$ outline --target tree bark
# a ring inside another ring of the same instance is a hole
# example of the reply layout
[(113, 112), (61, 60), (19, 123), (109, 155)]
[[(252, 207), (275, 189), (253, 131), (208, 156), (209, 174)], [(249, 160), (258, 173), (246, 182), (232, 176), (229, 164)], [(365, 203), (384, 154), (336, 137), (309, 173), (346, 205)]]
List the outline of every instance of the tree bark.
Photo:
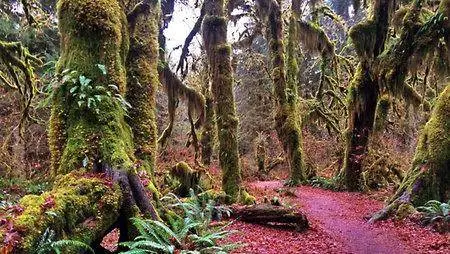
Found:
[(159, 12), (160, 8), (158, 1), (143, 1), (139, 6), (140, 0), (134, 0), (129, 3), (130, 6), (136, 6), (128, 13), (128, 25), (130, 44), (126, 62), (127, 76), (127, 86), (126, 99), (131, 105), (128, 114), (127, 123), (130, 125), (133, 132), (133, 139), (135, 146), (135, 156), (140, 161), (141, 169), (152, 175), (154, 171), (155, 165), (157, 145), (156, 106), (156, 93), (159, 83), (157, 68), (158, 68), (158, 52), (159, 48), (158, 39), (155, 35), (158, 34), (160, 18)]
[(215, 105), (219, 144), (219, 158), (222, 171), (222, 188), (230, 198), (229, 202), (235, 202), (239, 199), (241, 184), (241, 176), (238, 151), (237, 134), (238, 121), (237, 117), (233, 92), (233, 72), (231, 64), (231, 48), (227, 41), (227, 22), (224, 12), (224, 0), (207, 0), (205, 3), (205, 17), (202, 26), (202, 35), (207, 55), (210, 68), (211, 82), (211, 89)]
[[(74, 71), (68, 82), (62, 82), (54, 90), (49, 140), (52, 154), (53, 174), (59, 178), (53, 190), (40, 196), (25, 196), (20, 202), (22, 211), (5, 227), (1, 225), (0, 231), (10, 231), (18, 236), (10, 247), (13, 253), (26, 253), (34, 249), (41, 235), (47, 228), (55, 231), (55, 240), (69, 237), (90, 244), (96, 244), (113, 227), (118, 226), (121, 232), (120, 240), (129, 240), (134, 236), (135, 230), (128, 219), (140, 215), (154, 219), (159, 219), (144, 186), (137, 175), (137, 171), (143, 168), (150, 169), (141, 160), (152, 163), (152, 159), (145, 155), (153, 156), (156, 147), (145, 144), (153, 135), (149, 132), (135, 134), (141, 131), (140, 126), (154, 126), (154, 118), (144, 120), (140, 114), (147, 116), (154, 111), (154, 106), (151, 102), (152, 87), (155, 83), (157, 63), (158, 45), (153, 38), (157, 37), (157, 25), (147, 23), (149, 15), (159, 8), (146, 1), (137, 3), (131, 11), (124, 10), (121, 0), (59, 0), (58, 5), (59, 30), (61, 35), (61, 54), (57, 66), (57, 72), (63, 75)], [(131, 128), (126, 121), (126, 109), (123, 98), (126, 91), (130, 93), (142, 93), (142, 97), (129, 96), (138, 110), (149, 110), (138, 114), (130, 114), (130, 122), (135, 128)], [(141, 68), (142, 73), (135, 69), (131, 71), (130, 86), (141, 84), (145, 92), (127, 88), (126, 61), (129, 48), (129, 28), (132, 35), (132, 51), (128, 63), (130, 68)], [(134, 40), (142, 33), (147, 33), (143, 41)], [(142, 22), (138, 27), (133, 27), (133, 22)], [(0, 232), (1, 238), (11, 236)], [(143, 60), (141, 53), (149, 58)], [(142, 105), (149, 106), (144, 109)]]
[(274, 87), (274, 95), (277, 104), (276, 115), (276, 128), (278, 136), (283, 146), (291, 172), (290, 177), (289, 184), (296, 185), (306, 181), (305, 170), (305, 164), (303, 160), (302, 139), (302, 135), (297, 103), (297, 94), (292, 91), (288, 93), (285, 67), (283, 39), (283, 21), (281, 15), (281, 7), (275, 0), (257, 0), (259, 15), (268, 22), (266, 30), (266, 37), (268, 41), (272, 66), (272, 76)]
[(210, 165), (213, 152), (215, 132), (214, 111), (214, 107), (213, 109), (214, 104), (209, 85), (209, 82), (205, 82), (202, 89), (202, 92), (205, 98), (205, 120), (203, 125), (200, 143), (202, 148), (202, 163), (206, 165)]
[(348, 105), (349, 117), (347, 126), (346, 141), (346, 148), (343, 167), (340, 173), (340, 179), (348, 190), (353, 191), (358, 191), (363, 189), (362, 166), (368, 150), (368, 141), (373, 129), (377, 104), (380, 90), (376, 74), (377, 68), (377, 59), (383, 50), (388, 31), (390, 14), (393, 10), (393, 0), (381, 0), (375, 2), (371, 18), (356, 25), (350, 30), (350, 36), (354, 45), (360, 61), (358, 68), (350, 85), (348, 95)]
[(250, 206), (239, 208), (233, 209), (233, 216), (245, 222), (266, 225), (275, 224), (273, 223), (280, 224), (286, 226), (293, 225), (297, 231), (303, 231), (309, 228), (309, 223), (307, 217), (302, 213), (291, 208), (284, 207), (265, 204), (261, 204), (259, 205)]
[(411, 204), (415, 206), (419, 206), (423, 205), (430, 200), (436, 200), (444, 202), (450, 199), (450, 100), (450, 83), (446, 88), (439, 96), (430, 118), (421, 133), (417, 146), (412, 166), (397, 191), (390, 199), (387, 206), (384, 209), (372, 216), (370, 222), (385, 218), (395, 213), (401, 204)]

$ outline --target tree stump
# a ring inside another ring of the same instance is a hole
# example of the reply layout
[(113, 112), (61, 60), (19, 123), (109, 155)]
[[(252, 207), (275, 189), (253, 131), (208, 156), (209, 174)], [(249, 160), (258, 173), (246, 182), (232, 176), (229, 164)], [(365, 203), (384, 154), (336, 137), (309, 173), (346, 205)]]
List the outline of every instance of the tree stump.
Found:
[(306, 231), (309, 227), (309, 223), (305, 214), (292, 208), (289, 208), (281, 206), (276, 206), (268, 204), (258, 204), (253, 206), (237, 207), (233, 208), (233, 216), (244, 222), (259, 224), (264, 225), (284, 225), (293, 226), (298, 231)]

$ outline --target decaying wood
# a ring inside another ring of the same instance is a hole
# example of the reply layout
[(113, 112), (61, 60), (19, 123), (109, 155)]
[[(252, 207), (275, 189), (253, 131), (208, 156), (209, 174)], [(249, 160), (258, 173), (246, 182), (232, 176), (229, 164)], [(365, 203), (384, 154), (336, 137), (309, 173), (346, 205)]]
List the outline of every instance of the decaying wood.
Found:
[(233, 216), (242, 221), (252, 223), (266, 225), (274, 225), (279, 224), (291, 226), (294, 226), (297, 231), (303, 231), (309, 229), (309, 223), (307, 218), (305, 214), (295, 209), (282, 206), (276, 206), (268, 204), (258, 204), (253, 206), (237, 207), (233, 208)]

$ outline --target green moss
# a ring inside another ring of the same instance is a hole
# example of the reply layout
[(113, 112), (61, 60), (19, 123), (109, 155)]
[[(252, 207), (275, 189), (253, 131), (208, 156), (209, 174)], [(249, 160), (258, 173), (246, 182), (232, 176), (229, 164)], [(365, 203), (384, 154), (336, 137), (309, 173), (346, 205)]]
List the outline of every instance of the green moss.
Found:
[(444, 201), (450, 199), (450, 179), (449, 175), (450, 149), (450, 84), (446, 88), (439, 96), (431, 116), (421, 133), (416, 150), (412, 166), (410, 170), (394, 196), (391, 199), (390, 203), (405, 193), (409, 195), (414, 206), (420, 206), (430, 200), (437, 200)]
[(377, 37), (377, 23), (372, 20), (367, 20), (367, 21), (359, 23), (351, 28), (349, 32), (349, 35), (352, 40), (353, 44), (358, 55), (363, 58), (371, 58), (375, 56), (373, 55), (374, 51)]
[(14, 230), (18, 232), (22, 238), (19, 244), (21, 252), (28, 253), (35, 248), (41, 236), (48, 227), (56, 232), (56, 239), (66, 238), (83, 240), (85, 243), (90, 244), (109, 229), (119, 216), (119, 211), (121, 204), (121, 192), (119, 188), (114, 187), (106, 180), (92, 176), (88, 176), (81, 172), (62, 176), (58, 178), (52, 190), (39, 196), (33, 195), (25, 196), (19, 201), (19, 205), (24, 208), (23, 212), (12, 220)]
[(215, 103), (215, 110), (217, 117), (217, 124), (219, 144), (219, 158), (222, 171), (222, 187), (229, 197), (229, 203), (238, 201), (241, 182), (241, 176), (239, 160), (237, 136), (238, 128), (238, 123), (233, 92), (233, 72), (231, 64), (231, 51), (226, 39), (227, 37), (227, 21), (224, 14), (224, 7), (222, 1), (215, 1), (209, 0), (205, 3), (206, 9), (206, 13), (202, 27), (202, 33), (211, 71), (211, 90)]
[[(123, 94), (126, 87), (126, 80), (123, 56), (128, 48), (128, 35), (126, 31), (126, 17), (121, 7), (117, 1), (98, 0), (60, 0), (58, 4), (59, 27), (61, 35), (61, 56), (57, 65), (57, 71), (61, 72), (66, 69), (75, 70), (79, 74), (90, 78), (95, 86), (102, 86), (114, 93), (108, 85), (115, 84)], [(63, 84), (57, 91), (55, 100), (62, 102), (54, 105), (51, 124), (50, 140), (53, 162), (57, 169), (57, 174), (67, 173), (81, 166), (87, 157), (89, 166), (93, 166), (93, 162), (102, 162), (114, 167), (129, 168), (133, 165), (133, 143), (131, 131), (123, 119), (125, 113), (118, 101), (111, 96), (106, 96), (99, 104), (100, 114), (80, 109), (77, 105), (77, 101), (68, 96), (68, 88)], [(104, 64), (107, 69), (107, 76), (102, 76), (98, 70), (97, 64)], [(59, 165), (56, 159), (60, 158)]]
[(379, 99), (377, 105), (376, 113), (376, 117), (374, 125), (374, 130), (377, 131), (381, 131), (384, 126), (387, 120), (389, 110), (391, 101), (390, 98), (391, 97), (387, 94), (383, 94)]
[[(158, 73), (158, 52), (159, 48), (157, 35), (159, 30), (159, 1), (152, 1), (151, 6), (148, 11), (138, 15), (130, 26), (130, 48), (126, 63), (128, 81), (127, 88), (126, 98), (132, 107), (129, 111), (129, 117), (127, 120), (132, 129), (134, 135), (133, 138), (135, 145), (135, 154), (141, 165), (140, 170), (144, 170), (151, 174), (154, 172), (157, 144), (156, 107), (156, 93), (159, 82)], [(132, 1), (131, 5), (138, 3), (140, 1)]]
[(256, 204), (256, 198), (252, 196), (245, 190), (241, 190), (240, 197), (240, 202), (244, 205), (251, 205)]
[(398, 208), (396, 212), (395, 217), (396, 219), (401, 220), (406, 218), (417, 211), (416, 210), (411, 204), (405, 203), (406, 204), (401, 204)]

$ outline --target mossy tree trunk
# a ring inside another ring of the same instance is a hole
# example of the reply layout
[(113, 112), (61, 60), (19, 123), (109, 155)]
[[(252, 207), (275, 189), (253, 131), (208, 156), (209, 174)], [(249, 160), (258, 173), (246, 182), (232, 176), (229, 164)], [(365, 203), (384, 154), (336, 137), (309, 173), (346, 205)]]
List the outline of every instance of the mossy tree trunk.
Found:
[(346, 136), (346, 148), (343, 168), (341, 171), (341, 179), (348, 190), (353, 191), (363, 190), (362, 167), (368, 148), (368, 141), (373, 129), (377, 104), (380, 90), (376, 76), (377, 58), (383, 50), (388, 31), (390, 14), (393, 10), (393, 0), (378, 0), (374, 2), (372, 17), (368, 20), (364, 21), (351, 28), (350, 35), (354, 45), (360, 61), (357, 70), (348, 90), (348, 105), (349, 117)]
[[(275, 0), (258, 0), (257, 3), (260, 16), (267, 21), (266, 35), (269, 45), (270, 55), (272, 67), (272, 77), (274, 85), (274, 96), (276, 100), (277, 107), (276, 112), (276, 128), (278, 136), (283, 145), (284, 150), (290, 167), (291, 174), (289, 184), (296, 185), (306, 181), (305, 170), (305, 164), (303, 160), (302, 141), (302, 137), (300, 121), (297, 106), (297, 95), (294, 88), (294, 80), (291, 80), (291, 85), (288, 85), (286, 78), (283, 38), (283, 22), (281, 14), (281, 7)], [(292, 77), (296, 74), (291, 73), (288, 77)], [(293, 61), (295, 60), (292, 56), (289, 60)], [(295, 71), (296, 67), (291, 70)]]
[(207, 55), (210, 68), (211, 86), (212, 95), (214, 100), (217, 124), (219, 145), (219, 158), (222, 171), (222, 188), (230, 198), (230, 202), (236, 202), (240, 195), (241, 181), (237, 137), (238, 122), (233, 92), (233, 72), (231, 64), (231, 48), (227, 41), (227, 20), (224, 15), (224, 0), (206, 0), (205, 7), (206, 14), (202, 26), (202, 35)]
[(412, 166), (398, 189), (388, 202), (388, 206), (373, 216), (371, 221), (373, 221), (387, 217), (396, 212), (400, 205), (405, 204), (411, 204), (415, 206), (423, 205), (430, 200), (437, 200), (443, 202), (450, 200), (450, 83), (446, 88), (439, 96), (429, 120), (421, 132), (414, 157)]
[(131, 106), (127, 120), (132, 129), (134, 135), (135, 153), (136, 159), (140, 160), (141, 168), (152, 174), (154, 170), (157, 147), (156, 102), (156, 92), (159, 82), (157, 69), (158, 67), (158, 47), (159, 15), (160, 7), (158, 1), (148, 1), (148, 4), (139, 6), (140, 1), (134, 0), (129, 3), (130, 6), (135, 6), (128, 16), (128, 23), (130, 43), (126, 64), (127, 74), (127, 87), (126, 98)]
[[(26, 196), (20, 201), (21, 209), (15, 217), (11, 218), (8, 228), (0, 228), (0, 239), (9, 233), (17, 234), (20, 240), (12, 242), (8, 247), (12, 252), (27, 253), (34, 249), (41, 235), (48, 228), (56, 231), (56, 239), (71, 237), (93, 245), (99, 244), (103, 236), (114, 227), (119, 227), (121, 240), (127, 240), (131, 238), (134, 231), (129, 219), (138, 214), (158, 220), (158, 216), (137, 173), (141, 167), (140, 159), (148, 160), (148, 157), (142, 158), (140, 153), (136, 153), (143, 145), (139, 139), (145, 136), (134, 135), (133, 131), (140, 131), (136, 126), (155, 125), (151, 121), (143, 120), (141, 115), (131, 115), (130, 123), (135, 128), (131, 128), (125, 119), (126, 111), (123, 98), (126, 91), (134, 91), (127, 88), (126, 61), (129, 48), (129, 22), (134, 16), (127, 17), (125, 13), (136, 15), (136, 21), (141, 21), (143, 26), (138, 30), (130, 29), (133, 35), (140, 36), (141, 32), (146, 34), (142, 45), (134, 44), (131, 49), (138, 50), (147, 55), (148, 59), (128, 57), (129, 68), (140, 68), (144, 71), (149, 71), (148, 76), (135, 72), (136, 84), (141, 83), (142, 87), (151, 87), (155, 84), (156, 62), (159, 47), (152, 38), (158, 35), (144, 17), (147, 9), (151, 14), (155, 7), (150, 1), (143, 1), (136, 5), (138, 12), (124, 10), (122, 1), (115, 0), (59, 0), (57, 6), (61, 39), (61, 54), (57, 66), (57, 73), (64, 74), (74, 71), (68, 82), (61, 83), (54, 91), (49, 139), (52, 155), (53, 174), (58, 178), (53, 190), (38, 196)], [(137, 99), (133, 102), (138, 107), (149, 102), (146, 92), (144, 97), (127, 97)], [(146, 146), (149, 154), (154, 154), (154, 146)], [(154, 106), (151, 102), (145, 110), (152, 111)], [(56, 216), (52, 215), (46, 211), (52, 211)]]
[(214, 107), (214, 102), (212, 97), (210, 87), (209, 76), (208, 74), (202, 87), (202, 93), (205, 98), (205, 118), (202, 130), (201, 139), (200, 141), (202, 149), (202, 163), (206, 165), (210, 165), (213, 152), (215, 132), (215, 126), (214, 117), (215, 115), (213, 105)]
[[(450, 198), (450, 84), (448, 84), (435, 103), (429, 120), (421, 132), (412, 165), (395, 194), (389, 199), (386, 207), (372, 216), (370, 222), (388, 217), (396, 213), (404, 205), (420, 206), (431, 200), (447, 202)], [(393, 75), (406, 67), (404, 62), (413, 54), (414, 50), (434, 47), (442, 37), (446, 41), (450, 41), (450, 0), (443, 0), (440, 5), (435, 16), (422, 24), (416, 19), (420, 9), (420, 1), (414, 1), (416, 5), (406, 14), (410, 18), (405, 20), (401, 40), (388, 52), (386, 62), (391, 71), (382, 73), (382, 80), (386, 80), (398, 90), (403, 82), (405, 75)], [(422, 27), (429, 27), (429, 23), (434, 25), (433, 29), (422, 29)], [(436, 16), (441, 18), (435, 20)]]

